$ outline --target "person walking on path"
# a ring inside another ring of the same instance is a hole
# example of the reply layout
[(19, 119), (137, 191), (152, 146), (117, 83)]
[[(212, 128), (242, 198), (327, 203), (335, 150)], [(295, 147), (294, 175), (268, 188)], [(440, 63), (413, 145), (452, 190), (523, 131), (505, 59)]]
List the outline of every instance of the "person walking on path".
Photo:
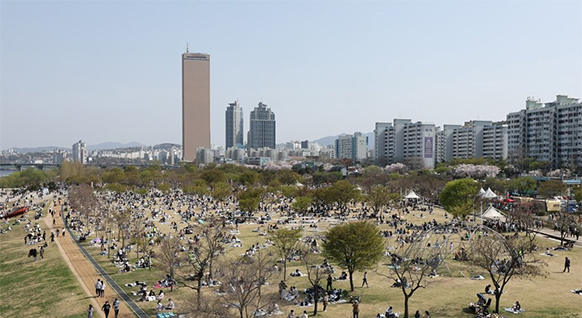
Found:
[(105, 314), (105, 318), (108, 318), (109, 313), (111, 308), (111, 306), (108, 301), (105, 301), (104, 305), (102, 306), (102, 310), (103, 310)]
[(101, 292), (101, 297), (105, 297), (105, 288), (106, 284), (105, 281), (102, 281), (101, 283), (101, 287), (100, 294)]
[(100, 295), (101, 289), (101, 282), (99, 278), (95, 284), (96, 296), (97, 297), (101, 296)]
[(327, 307), (329, 302), (329, 297), (328, 293), (325, 293), (324, 297), (323, 298), (323, 311), (325, 312), (327, 311)]
[(569, 274), (570, 270), (570, 259), (567, 257), (565, 257), (565, 266), (563, 272), (567, 272), (566, 271), (567, 268)]
[(113, 306), (114, 310), (115, 318), (118, 318), (120, 303), (118, 299), (116, 297), (113, 303)]
[(93, 307), (90, 303), (88, 309), (87, 313), (88, 311), (88, 316), (86, 317), (90, 318), (93, 318)]
[(363, 279), (362, 288), (363, 288), (365, 284), (367, 288), (369, 288), (367, 276), (367, 272), (365, 272), (364, 275)]

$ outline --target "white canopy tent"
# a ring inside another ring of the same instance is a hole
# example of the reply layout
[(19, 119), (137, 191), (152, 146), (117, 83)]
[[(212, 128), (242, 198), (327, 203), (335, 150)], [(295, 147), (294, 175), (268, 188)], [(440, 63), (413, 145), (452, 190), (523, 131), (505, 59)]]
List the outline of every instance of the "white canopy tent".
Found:
[(485, 195), (486, 191), (482, 188), (480, 188), (478, 195), (479, 197), (483, 197)]
[(407, 199), (420, 199), (421, 197), (416, 194), (412, 189), (404, 198)]
[(492, 206), (491, 206), (480, 216), (484, 219), (489, 220), (495, 220), (506, 221), (506, 216), (494, 207)]
[(488, 199), (497, 198), (498, 196), (498, 195), (494, 193), (491, 189), (492, 188), (488, 188), (486, 192), (482, 195), (483, 198)]

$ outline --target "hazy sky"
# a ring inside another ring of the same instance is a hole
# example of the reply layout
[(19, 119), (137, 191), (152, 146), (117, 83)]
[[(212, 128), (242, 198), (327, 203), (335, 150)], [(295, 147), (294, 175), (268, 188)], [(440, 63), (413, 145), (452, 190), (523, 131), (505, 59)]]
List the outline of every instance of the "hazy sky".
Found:
[(404, 118), (438, 124), (460, 124), (470, 119), (503, 120), (507, 113), (524, 108), (527, 95), (553, 102), (557, 93), (582, 98), (582, 1), (485, 1), (397, 1), (193, 2), (100, 1), (96, 2), (0, 1), (0, 107), (0, 148), (44, 146), (69, 146), (80, 139), (90, 144), (112, 141), (125, 142), (136, 141), (150, 145), (165, 142), (181, 143), (181, 55), (189, 42), (190, 52), (202, 52), (211, 54), (211, 106), (212, 144), (224, 145), (224, 112), (229, 103), (238, 100), (244, 108), (245, 134), (249, 127), (249, 112), (262, 100), (277, 114), (277, 143), (293, 140), (315, 139), (334, 134), (373, 131), (375, 122)]

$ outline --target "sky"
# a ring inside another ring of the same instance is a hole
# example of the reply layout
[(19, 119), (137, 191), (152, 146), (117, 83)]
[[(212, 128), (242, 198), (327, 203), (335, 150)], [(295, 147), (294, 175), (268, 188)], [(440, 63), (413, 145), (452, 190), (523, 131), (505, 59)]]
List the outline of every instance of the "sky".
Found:
[(261, 101), (271, 107), (277, 119), (277, 144), (293, 140), (312, 140), (341, 133), (372, 132), (376, 122), (392, 122), (395, 117), (437, 124), (460, 124), (469, 120), (505, 120), (507, 113), (523, 109), (528, 95), (549, 103), (560, 93), (582, 99), (582, 1), (470, 1), (463, 1), (178, 1), (39, 1), (0, 1), (0, 148), (48, 146), (69, 147), (81, 139), (90, 145), (106, 142), (138, 142), (148, 145), (169, 142), (181, 144), (181, 56), (188, 42), (190, 52), (208, 53), (211, 57), (211, 138), (214, 145), (224, 146), (225, 110), (229, 103), (238, 100), (244, 111), (245, 136), (249, 126), (249, 113)]

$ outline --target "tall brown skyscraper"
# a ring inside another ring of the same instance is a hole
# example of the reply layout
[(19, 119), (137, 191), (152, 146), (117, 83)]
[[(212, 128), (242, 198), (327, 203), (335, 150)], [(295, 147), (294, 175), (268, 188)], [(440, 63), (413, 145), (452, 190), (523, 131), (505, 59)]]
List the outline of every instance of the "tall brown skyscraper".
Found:
[(210, 148), (210, 55), (201, 53), (189, 53), (187, 52), (182, 55), (182, 103), (183, 129), (182, 133), (183, 149), (183, 159), (186, 161), (194, 161), (196, 158), (196, 152), (198, 147)]

